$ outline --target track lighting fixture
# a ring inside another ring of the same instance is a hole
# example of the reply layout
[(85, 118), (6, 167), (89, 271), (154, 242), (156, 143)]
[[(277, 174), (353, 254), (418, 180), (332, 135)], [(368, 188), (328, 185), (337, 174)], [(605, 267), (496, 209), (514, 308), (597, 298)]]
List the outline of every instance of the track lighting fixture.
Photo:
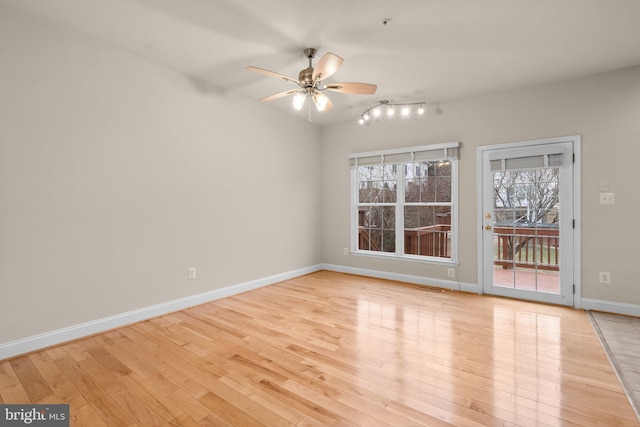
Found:
[[(367, 109), (360, 115), (359, 124), (368, 124), (373, 121), (379, 119), (383, 114), (390, 119), (398, 116), (404, 119), (414, 116), (421, 116), (425, 114), (426, 108), (433, 105), (426, 102), (427, 101), (411, 102), (392, 102), (388, 100), (380, 100), (377, 104)], [(439, 114), (440, 110), (436, 106), (436, 114)], [(395, 115), (397, 111), (399, 111), (399, 115)]]

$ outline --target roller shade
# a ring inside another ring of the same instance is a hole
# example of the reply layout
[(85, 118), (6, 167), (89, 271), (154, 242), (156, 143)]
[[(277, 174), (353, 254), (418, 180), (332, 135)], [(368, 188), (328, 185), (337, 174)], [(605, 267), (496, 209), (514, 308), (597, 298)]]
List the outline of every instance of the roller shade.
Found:
[(446, 159), (451, 160), (458, 159), (461, 145), (459, 142), (450, 142), (450, 143), (412, 147), (402, 149), (373, 152), (357, 153), (349, 155), (349, 162), (351, 167), (381, 164), (393, 164)]
[(491, 154), (489, 158), (491, 171), (521, 169), (528, 169), (552, 167), (559, 167), (569, 161), (568, 152), (561, 147), (554, 145), (543, 145), (533, 149), (528, 148), (526, 154), (521, 150), (516, 149), (512, 150), (507, 149), (498, 151)]

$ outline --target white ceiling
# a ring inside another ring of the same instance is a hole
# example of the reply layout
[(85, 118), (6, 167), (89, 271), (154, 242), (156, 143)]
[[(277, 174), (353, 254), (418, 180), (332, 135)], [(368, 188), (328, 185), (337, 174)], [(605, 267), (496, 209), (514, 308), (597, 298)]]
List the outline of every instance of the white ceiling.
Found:
[[(0, 5), (35, 15), (38, 20), (48, 21), (110, 44), (208, 83), (217, 90), (230, 91), (253, 100), (296, 87), (290, 83), (244, 70), (245, 65), (253, 65), (293, 77), (308, 64), (301, 51), (306, 47), (318, 48), (318, 57), (330, 51), (346, 59), (339, 71), (325, 82), (356, 81), (378, 84), (378, 93), (366, 96), (329, 93), (335, 109), (321, 113), (313, 112), (313, 122), (320, 125), (356, 120), (364, 109), (383, 99), (395, 101), (447, 101), (517, 87), (533, 85), (627, 67), (640, 64), (640, 0), (328, 0), (318, 3), (284, 0), (1, 0)], [(266, 108), (279, 108), (306, 120), (307, 111), (295, 112), (289, 97), (270, 102)], [(381, 25), (384, 18), (392, 18), (388, 26)]]

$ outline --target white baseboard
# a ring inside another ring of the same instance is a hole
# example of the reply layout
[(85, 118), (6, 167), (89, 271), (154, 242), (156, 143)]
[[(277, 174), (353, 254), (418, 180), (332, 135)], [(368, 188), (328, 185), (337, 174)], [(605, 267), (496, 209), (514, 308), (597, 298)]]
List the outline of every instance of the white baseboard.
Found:
[[(475, 283), (467, 283), (447, 280), (435, 279), (419, 276), (408, 275), (376, 270), (356, 268), (338, 265), (328, 264), (321, 264), (322, 269), (327, 270), (345, 273), (398, 281), (422, 285), (439, 287), (447, 289), (459, 290), (468, 292), (479, 293), (479, 286)], [(640, 305), (585, 298), (581, 298), (579, 308), (586, 310), (592, 310), (631, 316), (640, 317)]]
[(438, 287), (446, 289), (459, 290), (467, 292), (478, 293), (478, 285), (474, 283), (469, 283), (450, 280), (446, 280), (403, 274), (384, 271), (349, 267), (331, 264), (322, 264), (322, 269), (326, 270), (371, 277), (392, 280), (421, 285)]
[(5, 343), (0, 343), (0, 360), (2, 360), (81, 338), (166, 314), (259, 288), (318, 271), (322, 269), (322, 265), (316, 265), (271, 276), (223, 288), (178, 299), (111, 316), (56, 330)]
[(625, 315), (640, 317), (640, 306), (638, 305), (601, 300), (586, 298), (581, 298), (581, 308), (585, 310), (592, 310)]
[[(322, 270), (327, 270), (370, 277), (392, 280), (421, 285), (477, 293), (478, 285), (474, 283), (469, 283), (367, 269), (349, 267), (331, 264), (320, 264), (231, 286), (162, 303), (44, 333), (5, 343), (0, 343), (0, 360), (6, 359), (113, 329), (216, 300), (252, 290)], [(640, 306), (636, 305), (586, 298), (581, 298), (581, 308), (587, 310), (593, 310), (640, 317)]]

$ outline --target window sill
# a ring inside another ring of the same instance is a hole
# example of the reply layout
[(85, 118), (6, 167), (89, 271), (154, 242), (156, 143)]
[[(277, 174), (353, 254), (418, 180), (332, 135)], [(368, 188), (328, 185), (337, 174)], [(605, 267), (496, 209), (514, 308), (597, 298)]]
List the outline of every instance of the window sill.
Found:
[(436, 265), (456, 266), (460, 265), (456, 260), (450, 259), (434, 257), (423, 257), (408, 255), (399, 256), (394, 253), (360, 251), (349, 251), (350, 255), (366, 257), (399, 261), (405, 261)]

